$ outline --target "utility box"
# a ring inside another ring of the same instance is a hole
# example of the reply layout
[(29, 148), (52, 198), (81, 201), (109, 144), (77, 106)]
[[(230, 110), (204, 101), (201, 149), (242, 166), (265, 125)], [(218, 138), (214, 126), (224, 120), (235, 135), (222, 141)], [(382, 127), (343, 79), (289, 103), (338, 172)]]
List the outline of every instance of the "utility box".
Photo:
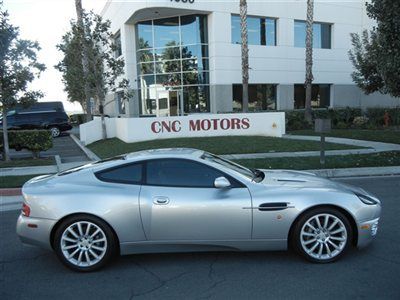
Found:
[(331, 131), (331, 119), (315, 119), (315, 132), (320, 133), (327, 133)]

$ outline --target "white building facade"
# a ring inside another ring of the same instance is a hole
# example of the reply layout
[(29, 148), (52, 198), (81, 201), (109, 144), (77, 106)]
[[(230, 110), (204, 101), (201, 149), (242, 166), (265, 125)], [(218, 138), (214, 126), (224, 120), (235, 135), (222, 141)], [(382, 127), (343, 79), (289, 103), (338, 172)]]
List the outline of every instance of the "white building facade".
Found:
[[(172, 116), (201, 113), (228, 113), (242, 110), (242, 90), (239, 0), (161, 0), (143, 1), (108, 1), (102, 12), (103, 18), (111, 20), (111, 29), (115, 34), (116, 42), (120, 41), (121, 49), (116, 53), (125, 59), (125, 76), (130, 80), (134, 97), (127, 103), (121, 102), (119, 94), (108, 95), (109, 104), (105, 108), (105, 113), (114, 116), (142, 117), (151, 116)], [(250, 65), (249, 111), (264, 111), (300, 109), (304, 107), (305, 47), (306, 0), (282, 1), (254, 1), (248, 0), (249, 61)], [(314, 11), (314, 80), (312, 102), (314, 108), (338, 107), (392, 107), (398, 105), (399, 99), (377, 93), (367, 96), (354, 84), (351, 78), (353, 67), (348, 57), (348, 52), (351, 47), (350, 33), (359, 33), (372, 26), (372, 21), (367, 17), (364, 0), (354, 1), (316, 1)]]

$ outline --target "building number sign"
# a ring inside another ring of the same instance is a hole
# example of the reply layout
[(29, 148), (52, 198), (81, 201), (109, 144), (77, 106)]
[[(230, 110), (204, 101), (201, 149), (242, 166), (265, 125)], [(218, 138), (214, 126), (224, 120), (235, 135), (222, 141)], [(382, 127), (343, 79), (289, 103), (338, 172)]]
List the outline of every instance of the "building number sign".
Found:
[(172, 2), (177, 2), (188, 3), (192, 4), (196, 1), (194, 0), (169, 0)]

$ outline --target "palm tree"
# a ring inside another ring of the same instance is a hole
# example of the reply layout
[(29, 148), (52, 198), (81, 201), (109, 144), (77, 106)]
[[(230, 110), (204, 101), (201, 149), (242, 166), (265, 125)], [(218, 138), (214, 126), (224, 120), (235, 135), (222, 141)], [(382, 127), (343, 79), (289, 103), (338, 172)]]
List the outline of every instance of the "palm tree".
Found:
[(305, 87), (306, 91), (305, 108), (305, 118), (308, 122), (312, 122), (311, 99), (312, 93), (312, 89), (313, 75), (312, 71), (313, 59), (313, 20), (314, 0), (307, 0), (307, 9), (306, 32), (306, 66)]
[(248, 112), (248, 102), (249, 94), (248, 90), (249, 74), (249, 59), (248, 52), (249, 54), (248, 43), (247, 17), (247, 0), (240, 0), (240, 7), (241, 29), (241, 38), (242, 72), (242, 77), (243, 95), (242, 100), (243, 98), (242, 104), (243, 112)]
[(80, 38), (82, 42), (82, 57), (83, 75), (85, 79), (85, 85), (84, 83), (86, 102), (87, 113), (86, 117), (88, 123), (92, 118), (91, 110), (90, 95), (90, 88), (87, 80), (89, 72), (89, 64), (87, 44), (85, 38), (85, 29), (83, 20), (83, 16), (82, 1), (80, 0), (75, 0), (75, 4), (77, 16), (77, 22), (79, 34)]

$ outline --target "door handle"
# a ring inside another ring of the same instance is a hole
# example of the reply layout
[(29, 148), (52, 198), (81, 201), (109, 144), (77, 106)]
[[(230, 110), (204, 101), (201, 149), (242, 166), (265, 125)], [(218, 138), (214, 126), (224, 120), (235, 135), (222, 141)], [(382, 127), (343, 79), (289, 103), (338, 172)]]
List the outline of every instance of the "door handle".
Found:
[(169, 202), (170, 201), (168, 197), (158, 196), (159, 197), (154, 197), (153, 199), (153, 203), (157, 205), (167, 205)]

